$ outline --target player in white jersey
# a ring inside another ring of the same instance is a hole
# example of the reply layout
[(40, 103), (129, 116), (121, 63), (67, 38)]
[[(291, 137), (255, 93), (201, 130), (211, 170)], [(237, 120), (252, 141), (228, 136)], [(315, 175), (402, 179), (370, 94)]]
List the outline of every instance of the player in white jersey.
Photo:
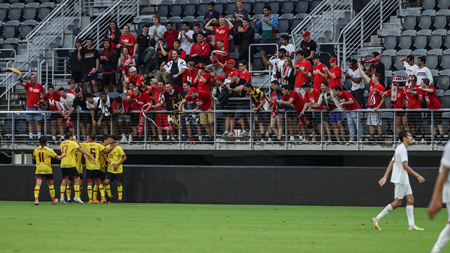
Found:
[(391, 182), (395, 184), (395, 191), (394, 196), (395, 200), (391, 203), (387, 205), (377, 217), (371, 218), (376, 230), (381, 230), (378, 223), (381, 219), (396, 208), (401, 206), (403, 198), (406, 198), (407, 203), (406, 210), (409, 226), (409, 230), (424, 230), (415, 225), (414, 220), (414, 211), (413, 213), (414, 198), (412, 193), (412, 189), (410, 185), (408, 174), (409, 173), (416, 177), (421, 184), (426, 180), (420, 175), (409, 167), (408, 160), (407, 148), (412, 142), (412, 135), (408, 132), (403, 130), (398, 135), (399, 139), (402, 143), (396, 148), (394, 155), (387, 169), (383, 178), (379, 182), (380, 186), (383, 186), (386, 182), (391, 170), (392, 170)]
[[(417, 76), (417, 72), (419, 69), (419, 68), (414, 62), (414, 57), (413, 55), (409, 55), (400, 59), (401, 62), (404, 66), (406, 70), (406, 76), (412, 78), (412, 76)], [(407, 82), (407, 86), (411, 86), (411, 81), (408, 80)]]
[(448, 141), (445, 147), (441, 161), (440, 172), (436, 182), (434, 191), (428, 210), (428, 214), (432, 220), (436, 214), (440, 211), (442, 207), (442, 203), (446, 203), (447, 210), (449, 215), (447, 224), (440, 234), (437, 241), (434, 246), (431, 252), (436, 253), (440, 252), (449, 240), (450, 238), (450, 179), (449, 175), (450, 167), (450, 144)]

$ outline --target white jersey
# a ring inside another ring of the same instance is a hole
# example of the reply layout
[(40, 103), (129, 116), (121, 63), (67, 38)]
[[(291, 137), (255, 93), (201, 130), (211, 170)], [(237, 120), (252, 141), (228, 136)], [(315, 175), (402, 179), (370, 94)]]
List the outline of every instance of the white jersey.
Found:
[[(411, 78), (413, 75), (417, 77), (417, 72), (419, 69), (420, 68), (416, 65), (410, 66), (405, 60), (404, 65), (405, 69), (406, 67), (406, 76)], [(410, 81), (408, 81), (407, 84), (409, 86), (411, 85)]]
[[(188, 55), (190, 54), (190, 50), (192, 46), (195, 43), (190, 43), (186, 37), (183, 34), (183, 37), (180, 30), (178, 37), (181, 41), (181, 47), (186, 53), (186, 55)], [(188, 38), (193, 39), (194, 31), (190, 30), (187, 32), (186, 33), (187, 37), (190, 37)]]
[(67, 97), (65, 99), (62, 97), (60, 97), (60, 102), (64, 105), (66, 110), (68, 111), (72, 107), (74, 99), (75, 99), (75, 96), (73, 94), (69, 93), (66, 93)]
[(408, 157), (407, 150), (403, 143), (396, 148), (394, 155), (392, 159), (394, 161), (391, 179), (392, 184), (393, 183), (405, 184), (409, 184), (409, 180), (408, 173), (403, 167), (403, 162), (408, 161)]
[(279, 48), (287, 50), (286, 51), (286, 56), (289, 56), (289, 58), (291, 53), (296, 51), (294, 45), (292, 44), (288, 44), (287, 46), (283, 45)]
[[(450, 168), (450, 142), (446, 142), (448, 143), (445, 145), (443, 154), (441, 160), (441, 165), (439, 171), (440, 172), (442, 172), (442, 167), (444, 166), (448, 168)], [(442, 201), (444, 203), (450, 203), (450, 175), (449, 175), (443, 186)]]
[(353, 79), (361, 78), (361, 81), (358, 83), (356, 83), (352, 81), (352, 85), (351, 90), (354, 91), (360, 89), (364, 89), (365, 87), (362, 77), (362, 76), (359, 69), (354, 70), (350, 69), (349, 68), (348, 73)]
[(423, 78), (428, 78), (430, 81), (430, 85), (433, 86), (433, 78), (430, 69), (426, 67), (422, 67), (424, 68), (419, 68), (416, 73), (417, 73), (417, 85), (421, 86), (420, 85), (421, 83)]
[(276, 75), (276, 64), (278, 67), (278, 69), (282, 69), (280, 68), (284, 66), (284, 59), (282, 60), (278, 58), (273, 58), (275, 59), (270, 60), (271, 65), (272, 64), (273, 69), (272, 78), (271, 76), (271, 81), (276, 80), (278, 79), (273, 76), (274, 75)]

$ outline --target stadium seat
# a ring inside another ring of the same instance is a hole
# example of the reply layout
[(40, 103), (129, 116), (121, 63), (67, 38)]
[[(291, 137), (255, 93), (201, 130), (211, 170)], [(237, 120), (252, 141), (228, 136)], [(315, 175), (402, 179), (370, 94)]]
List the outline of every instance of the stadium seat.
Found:
[(308, 13), (309, 9), (309, 5), (307, 1), (303, 0), (299, 0), (301, 1), (296, 2), (295, 8), (295, 12), (299, 14), (302, 13)]
[(385, 70), (385, 81), (384, 79), (385, 88), (386, 90), (390, 89), (391, 85), (393, 72), (389, 70)]
[(291, 29), (290, 23), (293, 18), (294, 15), (292, 14), (284, 14), (280, 17), (278, 25), (278, 31), (281, 33), (289, 33)]
[(445, 37), (447, 33), (447, 30), (443, 29), (439, 29), (432, 32), (432, 34), (430, 38), (429, 47), (432, 49), (438, 49), (442, 48), (443, 43), (444, 39), (444, 35)]
[(423, 0), (423, 6), (422, 6), (424, 10), (434, 10), (434, 9), (436, 5), (436, 0)]
[(450, 49), (448, 49), (444, 51), (441, 59), (441, 67), (444, 69), (450, 69)]
[(272, 9), (271, 12), (273, 14), (278, 14), (280, 10), (280, 3), (277, 1), (270, 1), (268, 4), (271, 8)]
[(165, 17), (169, 16), (170, 11), (170, 7), (172, 4), (172, 0), (162, 0), (160, 4), (156, 5), (158, 6), (157, 12), (156, 12), (159, 17)]
[(213, 1), (215, 2), (215, 10), (219, 12), (221, 16), (223, 15), (227, 2), (227, 0), (217, 0)]
[(418, 49), (414, 50), (412, 54), (414, 55), (414, 61), (417, 62), (418, 57), (422, 56), (426, 56), (427, 54), (427, 50), (425, 49)]
[(444, 92), (444, 95), (442, 99), (442, 104), (443, 108), (450, 108), (450, 90), (448, 90)]
[(433, 83), (437, 83), (437, 80), (439, 73), (440, 72), (436, 69), (430, 69), (431, 74), (433, 78)]
[(109, 92), (108, 95), (110, 98), (114, 99), (120, 96), (120, 93), (116, 92)]
[(201, 27), (203, 30), (204, 26), (204, 22), (203, 24), (204, 16), (198, 16), (196, 19), (196, 23), (198, 23)]
[(8, 14), (8, 19), (11, 20), (21, 20), (23, 10), (25, 5), (22, 3), (16, 3), (11, 5)]
[(384, 38), (384, 48), (387, 49), (396, 49), (397, 47), (398, 39), (401, 34), (401, 31), (399, 30), (393, 30), (389, 32), (388, 33)]
[(281, 8), (280, 10), (282, 14), (286, 14), (293, 13), (294, 11), (294, 2), (292, 1), (283, 1), (281, 4)]
[(149, 24), (147, 25), (152, 26), (153, 24), (152, 18), (142, 18), (142, 20), (138, 23), (137, 24), (137, 29), (136, 27), (136, 23), (134, 23), (135, 31), (136, 29), (137, 34), (141, 34), (142, 32), (143, 27), (145, 24)]
[(253, 70), (258, 71), (262, 70), (263, 66), (262, 60), (262, 56), (261, 53), (257, 53), (256, 55), (255, 53), (253, 65)]
[(168, 22), (172, 22), (173, 24), (173, 29), (177, 30), (179, 31), (183, 29), (180, 29), (181, 25), (181, 21), (182, 22), (180, 17), (170, 17), (168, 20)]
[(170, 7), (170, 17), (179, 16), (181, 16), (183, 12), (184, 6), (184, 4), (187, 2), (183, 0), (175, 0), (173, 4)]
[(419, 49), (424, 49), (428, 47), (428, 43), (429, 39), (431, 36), (431, 30), (419, 30), (416, 35), (414, 42), (414, 48)]
[(160, 17), (160, 23), (161, 25), (165, 25), (167, 22), (167, 17)]
[(438, 9), (442, 10), (443, 9), (449, 9), (450, 5), (450, 0), (437, 0), (437, 5), (436, 5)]
[(19, 21), (15, 20), (11, 21), (9, 21), (4, 25), (3, 30), (3, 36), (5, 39), (14, 38), (18, 36), (19, 30)]
[(393, 71), (393, 75), (399, 77), (405, 77), (406, 75), (406, 70), (398, 70), (394, 72)]
[[(255, 14), (252, 18), (252, 20), (255, 16), (257, 18), (258, 22), (263, 18), (264, 18), (264, 14)], [(257, 24), (253, 24), (254, 26)]]
[(190, 26), (190, 29), (193, 30), (195, 21), (195, 17), (191, 16), (185, 16), (184, 18), (183, 16), (182, 22), (188, 22)]
[(433, 49), (429, 51), (428, 51), (426, 59), (426, 66), (430, 69), (437, 69), (439, 65), (440, 57), (442, 54), (442, 50), (440, 49)]
[(352, 83), (353, 82), (349, 79), (345, 79), (344, 83), (343, 85), (346, 90), (351, 91)]
[(197, 7), (197, 16), (202, 16), (203, 18), (205, 14), (208, 10), (208, 6), (209, 0), (200, 0), (200, 2)]
[(5, 22), (7, 17), (8, 12), (10, 7), (10, 5), (6, 3), (2, 3), (1, 5), (0, 3), (0, 21)]
[(23, 19), (26, 20), (34, 20), (36, 19), (37, 11), (39, 8), (39, 4), (37, 3), (30, 3), (26, 5), (23, 14)]
[(323, 1), (321, 0), (313, 0), (312, 2), (311, 0), (310, 8), (310, 12), (314, 12), (312, 11)]
[[(267, 4), (268, 0), (257, 0), (253, 6), (253, 12), (255, 15), (262, 14), (263, 14), (263, 9), (266, 4)], [(273, 15), (274, 14), (276, 13), (272, 11)]]
[(405, 30), (401, 35), (398, 41), (398, 47), (401, 49), (411, 49), (414, 40), (416, 35), (416, 31), (414, 30)]
[(407, 30), (414, 30), (416, 29), (418, 17), (420, 16), (420, 10), (412, 10), (407, 13), (403, 19), (403, 27)]
[(38, 18), (40, 21), (44, 20), (47, 15), (51, 13), (54, 8), (54, 3), (50, 2), (46, 3), (42, 3), (38, 11)]
[(400, 59), (401, 59), (407, 56), (412, 54), (412, 51), (408, 49), (402, 49), (404, 50), (399, 50), (397, 53), (393, 64), (395, 69), (397, 70), (401, 70), (405, 69), (403, 64), (401, 63)]
[(441, 103), (442, 103), (444, 95), (444, 91), (439, 89), (436, 90), (436, 95), (437, 95)]
[(0, 49), (4, 48), (3, 47), (4, 41), (3, 39), (0, 39)]
[(25, 40), (27, 35), (36, 27), (37, 23), (37, 21), (35, 20), (28, 20), (23, 22), (20, 28), (20, 38), (21, 36), (22, 40)]
[(448, 32), (444, 39), (444, 46), (446, 49), (450, 49), (450, 32)]
[(230, 59), (234, 59), (237, 63), (239, 58), (239, 53), (233, 52), (231, 52), (230, 55)]
[(446, 29), (447, 27), (448, 21), (450, 14), (450, 10), (446, 9), (447, 10), (442, 10), (438, 11), (434, 19), (434, 23), (433, 26), (437, 29)]
[(297, 26), (309, 15), (304, 13), (300, 13), (296, 15), (295, 16), (292, 22), (291, 29), (291, 30), (297, 27)]
[(434, 10), (426, 10), (420, 15), (419, 20), (419, 22), (418, 27), (423, 30), (426, 29), (430, 29), (432, 28), (433, 20), (436, 15), (436, 11)]
[(450, 83), (450, 70), (446, 69), (448, 70), (442, 70), (440, 74), (437, 79), (436, 83), (436, 87), (439, 89), (444, 90), (448, 90)]
[(19, 0), (9, 0), (9, 3), (14, 4), (14, 3), (18, 3), (21, 1)]
[[(233, 15), (234, 10), (237, 8), (236, 5), (236, 1), (232, 2), (228, 2), (224, 9), (225, 9), (224, 11), (225, 15)], [(250, 12), (250, 10), (248, 9), (245, 10), (249, 10), (249, 14)]]
[(387, 70), (391, 70), (393, 65), (392, 61), (397, 54), (396, 50), (384, 50), (381, 55), (381, 62), (385, 65), (385, 69)]
[(201, 2), (198, 0), (188, 0), (186, 3), (186, 4), (183, 9), (183, 16), (194, 16), (196, 13), (196, 6)]

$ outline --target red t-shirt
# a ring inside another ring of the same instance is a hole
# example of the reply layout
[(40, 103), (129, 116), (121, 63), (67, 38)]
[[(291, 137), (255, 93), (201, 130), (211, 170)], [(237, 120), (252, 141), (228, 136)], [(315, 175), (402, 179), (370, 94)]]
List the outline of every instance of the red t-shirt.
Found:
[(243, 79), (244, 79), (248, 82), (251, 82), (251, 73), (248, 71), (247, 71), (244, 73), (241, 72), (240, 78)]
[(224, 50), (218, 48), (216, 44), (214, 47), (214, 50), (218, 50), (222, 51), (226, 53), (226, 55), (224, 56), (218, 54), (214, 54), (214, 56), (216, 56), (220, 63), (221, 62), (223, 64), (230, 59), (230, 55), (229, 51), (225, 46)]
[(335, 79), (330, 76), (329, 77), (329, 87), (327, 88), (331, 89), (335, 86), (338, 85), (342, 88), (341, 80), (342, 76), (342, 72), (340, 67), (339, 66), (335, 66), (337, 67), (331, 68), (329, 69), (332, 74), (336, 75), (336, 79)]
[(318, 75), (319, 70), (321, 73), (325, 73), (323, 69), (325, 67), (326, 67), (322, 62), (321, 64), (317, 66), (315, 65), (313, 66), (314, 84), (314, 89), (316, 89), (320, 90), (321, 88), (321, 84), (322, 82), (326, 82), (327, 80), (324, 78), (319, 74)]
[(240, 77), (242, 73), (240, 70), (239, 70), (235, 68), (232, 70), (229, 69), (228, 65), (224, 65), (223, 70), (224, 71), (226, 75), (225, 78), (228, 78), (230, 73), (234, 71), (234, 72), (238, 72)]
[(32, 108), (36, 108), (34, 106), (34, 104), (37, 104), (40, 100), (40, 96), (41, 92), (43, 95), (45, 92), (42, 85), (38, 83), (37, 83), (34, 85), (30, 84), (32, 83), (27, 82), (25, 87), (27, 99), (26, 107)]
[(202, 111), (206, 111), (211, 108), (211, 95), (208, 93), (204, 91), (200, 90), (197, 91), (199, 95), (197, 98), (193, 99), (190, 95), (186, 96), (185, 100), (189, 102), (192, 101), (193, 101), (198, 105), (200, 110)]
[[(309, 102), (313, 104), (314, 104), (318, 103), (320, 94), (321, 94), (319, 90), (315, 89), (313, 89), (313, 91), (311, 93), (307, 92), (306, 91), (305, 96), (304, 98), (305, 102)], [(317, 108), (313, 108), (313, 109), (320, 110), (324, 109), (323, 104), (321, 107)]]
[[(152, 102), (149, 95), (147, 93), (143, 92), (140, 93), (142, 94), (138, 97), (133, 93), (130, 95), (128, 96), (131, 97), (133, 100), (133, 110), (138, 110), (140, 111), (142, 109), (143, 105), (150, 103), (151, 104)], [(116, 103), (113, 103), (113, 109), (115, 104)]]
[(128, 70), (132, 67), (130, 66), (125, 66), (125, 64), (131, 64), (133, 61), (134, 57), (131, 55), (129, 55), (124, 57), (121, 64), (122, 64), (120, 68), (121, 71), (126, 70), (126, 72), (124, 73), (128, 74)]
[(174, 45), (173, 44), (174, 40), (178, 38), (178, 34), (179, 34), (178, 30), (173, 29), (172, 32), (165, 31), (162, 37), (166, 40), (167, 44), (167, 49), (172, 50), (174, 49)]
[(55, 91), (53, 96), (48, 93), (48, 92), (43, 96), (43, 100), (49, 101), (48, 102), (49, 106), (51, 111), (58, 111), (57, 107), (56, 106), (56, 101), (60, 101), (60, 97), (59, 93)]
[(197, 86), (197, 90), (201, 90), (207, 92), (209, 95), (210, 93), (210, 83), (211, 75), (209, 73), (205, 73), (201, 76), (207, 80), (206, 82), (203, 82), (201, 78), (199, 76)]
[(302, 97), (296, 92), (291, 90), (289, 96), (287, 95), (283, 95), (282, 98), (283, 101), (289, 101), (292, 97), (294, 100), (292, 104), (294, 108), (297, 113), (301, 113), (301, 112), (303, 109), (304, 105), (304, 101)]
[(192, 72), (189, 71), (189, 69), (185, 71), (182, 78), (183, 82), (183, 83), (187, 81), (190, 82), (191, 86), (192, 87), (196, 87), (196, 84), (194, 84), (195, 77), (198, 75), (198, 71), (194, 68)]
[[(397, 89), (397, 98), (395, 102), (393, 100), (392, 102), (394, 106), (394, 108), (401, 109), (405, 108), (404, 107), (404, 103), (405, 95), (404, 90)], [(387, 95), (391, 97), (392, 95), (392, 89), (391, 89), (387, 91)]]
[(342, 95), (339, 97), (338, 97), (340, 102), (343, 103), (349, 101), (350, 97), (352, 99), (354, 103), (350, 105), (346, 104), (344, 104), (345, 109), (348, 111), (359, 109), (361, 109), (360, 105), (358, 103), (354, 97), (352, 96), (350, 92), (346, 91), (342, 91)]
[(423, 94), (423, 98), (426, 104), (428, 109), (441, 109), (442, 107), (440, 102), (436, 93), (436, 88), (430, 85), (428, 89), (433, 89), (434, 92), (429, 92), (422, 90)]
[(229, 48), (229, 36), (231, 33), (231, 31), (229, 27), (228, 26), (222, 27), (220, 27), (216, 26), (218, 27), (213, 27), (212, 35), (213, 34), (215, 34), (215, 44), (217, 44), (218, 39), (223, 39), (224, 41), (224, 48), (228, 50)]
[[(165, 87), (163, 91), (161, 91), (157, 88), (159, 87), (154, 86), (150, 87), (152, 88), (151, 92), (153, 95), (155, 100), (155, 104), (159, 104), (164, 96), (163, 95), (166, 91)], [(158, 107), (153, 108), (156, 110), (166, 110), (166, 107), (162, 105)]]
[(116, 101), (113, 101), (112, 106), (113, 111), (114, 109), (118, 109), (122, 112), (124, 112), (128, 109), (131, 109), (130, 103), (122, 98), (122, 106), (120, 107), (117, 106)]
[(130, 82), (133, 81), (142, 88), (143, 88), (142, 77), (141, 75), (137, 74), (136, 77), (136, 79), (133, 79), (131, 75), (128, 77)]
[(408, 92), (412, 90), (413, 89), (406, 87), (405, 86), (406, 92), (406, 98), (405, 96), (407, 107), (405, 108), (410, 109), (416, 109), (421, 108), (421, 103), (419, 95), (419, 91), (418, 86), (416, 86), (417, 94), (415, 95)]
[[(301, 86), (305, 83), (303, 82), (309, 81), (309, 77), (304, 75), (299, 71), (298, 71), (296, 76), (295, 83), (295, 87), (297, 88), (301, 88)], [(305, 60), (305, 62), (298, 61), (294, 64), (297, 66), (300, 66), (300, 70), (305, 71), (311, 71), (311, 62), (307, 60)]]
[(372, 78), (369, 83), (370, 87), (369, 97), (368, 101), (367, 108), (377, 108), (380, 103), (383, 97), (383, 94), (385, 91), (384, 87), (380, 84), (373, 84)]
[[(120, 48), (123, 48), (124, 44), (127, 43), (135, 43), (135, 37), (130, 33), (126, 34), (128, 35), (121, 35), (119, 44), (123, 47)], [(134, 52), (134, 46), (128, 46), (129, 52), (129, 54), (133, 54)]]

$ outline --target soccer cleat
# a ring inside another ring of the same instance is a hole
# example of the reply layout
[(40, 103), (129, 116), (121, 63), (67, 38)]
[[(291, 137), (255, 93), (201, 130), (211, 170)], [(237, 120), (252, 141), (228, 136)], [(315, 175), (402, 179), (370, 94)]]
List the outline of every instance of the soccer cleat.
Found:
[(122, 200), (118, 200), (117, 204), (118, 202), (119, 204), (122, 203)]
[(80, 204), (84, 204), (84, 202), (79, 198), (74, 198), (74, 201)]
[(63, 204), (66, 204), (65, 199), (61, 197), (59, 201), (60, 202)]
[(107, 203), (106, 199), (103, 198), (101, 201), (101, 203)]
[(378, 226), (378, 222), (375, 217), (371, 219), (371, 220), (373, 224), (375, 229), (380, 230), (382, 229)]
[(88, 204), (93, 204), (94, 202), (95, 201), (89, 200)]
[(92, 202), (95, 204), (99, 204), (100, 203), (97, 199)]
[(416, 225), (412, 226), (411, 227), (410, 225), (409, 230), (413, 230), (422, 231), (425, 229), (419, 227)]
[(58, 199), (54, 199), (54, 201), (52, 201), (52, 205), (56, 205), (54, 204), (58, 203)]
[(34, 203), (36, 205), (40, 205), (39, 201), (36, 200)]
[(111, 203), (111, 201), (113, 197), (113, 195), (110, 196), (112, 197), (108, 197), (107, 193), (106, 195), (106, 199), (108, 203)]

